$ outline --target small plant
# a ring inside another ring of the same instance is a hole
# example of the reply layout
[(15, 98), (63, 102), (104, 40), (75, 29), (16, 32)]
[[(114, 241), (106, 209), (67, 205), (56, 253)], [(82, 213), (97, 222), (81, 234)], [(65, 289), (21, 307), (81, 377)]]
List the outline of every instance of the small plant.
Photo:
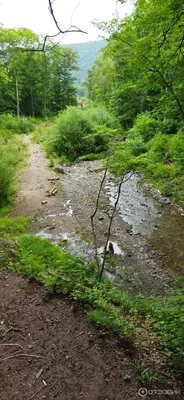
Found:
[(1, 238), (6, 238), (14, 237), (27, 232), (30, 228), (31, 220), (32, 222), (31, 218), (21, 217), (14, 218), (6, 217), (0, 217), (0, 234)]
[(150, 369), (151, 368), (146, 367), (144, 362), (139, 362), (137, 366), (137, 370), (139, 375), (140, 381), (145, 384), (150, 386), (151, 385), (157, 382), (161, 382), (163, 378), (162, 377), (159, 373), (155, 371)]

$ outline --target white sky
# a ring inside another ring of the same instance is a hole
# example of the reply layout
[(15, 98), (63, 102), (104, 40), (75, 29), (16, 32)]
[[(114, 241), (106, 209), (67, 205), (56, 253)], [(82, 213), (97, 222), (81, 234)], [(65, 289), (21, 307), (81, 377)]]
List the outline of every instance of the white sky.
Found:
[[(122, 17), (126, 14), (130, 14), (132, 10), (131, 0), (127, 0), (127, 4), (121, 5), (120, 2), (117, 6), (116, 0), (55, 0), (53, 3), (54, 12), (58, 22), (66, 28), (68, 28), (71, 24), (75, 25), (81, 29), (88, 32), (88, 35), (80, 33), (69, 33), (62, 39), (61, 43), (70, 43), (83, 42), (93, 40), (97, 40), (100, 32), (91, 25), (91, 21), (96, 18), (101, 21), (109, 20), (112, 19), (113, 14), (117, 8), (121, 17)], [(55, 34), (57, 31), (48, 9), (48, 0), (0, 0), (0, 21), (4, 26), (5, 28), (26, 27), (38, 34)]]

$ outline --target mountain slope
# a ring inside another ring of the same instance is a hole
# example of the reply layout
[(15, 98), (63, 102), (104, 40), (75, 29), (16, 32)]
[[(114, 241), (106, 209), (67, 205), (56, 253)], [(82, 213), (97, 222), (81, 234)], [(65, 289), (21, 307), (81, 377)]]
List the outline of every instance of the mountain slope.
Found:
[(68, 47), (75, 51), (79, 53), (79, 59), (78, 63), (80, 70), (75, 73), (76, 79), (76, 83), (79, 87), (87, 75), (87, 72), (93, 65), (96, 59), (100, 53), (101, 48), (102, 48), (106, 45), (106, 41), (104, 40), (100, 40), (98, 41), (93, 41), (81, 43), (70, 44), (64, 45), (64, 47)]

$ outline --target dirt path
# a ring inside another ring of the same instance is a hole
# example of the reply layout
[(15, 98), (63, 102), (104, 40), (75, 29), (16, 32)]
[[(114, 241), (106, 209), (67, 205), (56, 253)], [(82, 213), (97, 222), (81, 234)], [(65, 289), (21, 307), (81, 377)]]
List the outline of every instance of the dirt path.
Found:
[[(63, 298), (54, 298), (46, 303), (43, 298), (43, 288), (9, 272), (0, 272), (1, 285), (0, 298), (1, 321), (0, 330), (0, 377), (2, 384), (0, 390), (0, 400), (53, 400), (135, 400), (141, 398), (138, 392), (141, 385), (132, 363), (135, 354), (123, 343), (118, 343), (117, 339), (99, 333), (87, 321), (81, 309)], [(71, 167), (65, 167), (65, 174), (61, 176), (48, 169), (48, 162), (38, 144), (30, 144), (30, 138), (26, 137), (30, 150), (30, 165), (23, 175), (20, 190), (15, 201), (13, 216), (33, 216), (35, 221), (35, 233), (43, 237), (47, 237), (61, 244), (64, 238), (68, 250), (93, 257), (90, 217), (98, 191), (102, 174), (99, 170), (100, 162), (88, 162), (75, 164)], [(160, 269), (161, 279), (155, 279), (150, 273), (150, 269), (156, 270), (160, 268), (154, 259), (149, 257), (149, 252), (146, 248), (146, 243), (138, 237), (132, 237), (129, 227), (120, 217), (117, 212), (111, 239), (118, 244), (122, 251), (119, 262), (126, 267), (124, 279), (140, 291), (140, 281), (143, 286), (143, 291), (159, 293), (165, 289), (167, 278)], [(101, 212), (97, 219), (99, 247), (103, 245), (107, 228), (108, 219)], [(57, 189), (57, 195), (47, 197), (53, 188)], [(107, 205), (107, 196), (103, 193), (102, 201)], [(172, 396), (173, 400), (179, 396)]]
[(66, 300), (54, 298), (48, 302), (44, 302), (42, 288), (38, 285), (31, 283), (24, 279), (8, 272), (0, 272), (1, 319), (0, 332), (0, 400), (29, 400), (33, 398), (37, 400), (45, 399), (50, 400), (54, 399), (59, 400), (133, 400), (140, 399), (138, 392), (140, 385), (135, 373), (132, 368), (128, 353), (111, 337), (100, 335), (86, 320), (80, 309)]

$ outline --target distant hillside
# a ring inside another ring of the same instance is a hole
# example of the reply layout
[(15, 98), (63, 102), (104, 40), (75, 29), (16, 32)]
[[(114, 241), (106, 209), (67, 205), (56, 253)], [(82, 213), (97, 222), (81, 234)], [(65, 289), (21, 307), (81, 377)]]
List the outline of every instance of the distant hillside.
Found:
[(81, 82), (84, 80), (87, 75), (87, 71), (92, 67), (94, 63), (96, 58), (100, 53), (100, 49), (106, 45), (106, 41), (104, 40), (100, 40), (98, 41), (90, 41), (90, 42), (71, 44), (65, 45), (63, 46), (68, 47), (75, 51), (79, 52), (79, 59), (78, 64), (80, 68), (80, 70), (75, 73), (76, 79), (76, 84), (81, 87)]

